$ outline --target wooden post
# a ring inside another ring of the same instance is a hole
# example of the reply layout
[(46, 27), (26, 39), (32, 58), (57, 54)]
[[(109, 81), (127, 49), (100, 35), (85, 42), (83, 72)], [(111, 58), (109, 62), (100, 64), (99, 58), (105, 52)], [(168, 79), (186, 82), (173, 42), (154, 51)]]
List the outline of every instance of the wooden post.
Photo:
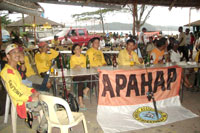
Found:
[(191, 9), (193, 8), (190, 8), (189, 11), (189, 28), (190, 30), (191, 22)]
[(33, 27), (34, 31), (34, 45), (36, 46), (37, 43), (35, 42), (37, 41), (36, 38), (36, 20), (34, 15), (34, 23)]
[(25, 28), (24, 24), (25, 26), (24, 15), (22, 12), (22, 20), (23, 26), (22, 26), (23, 28), (23, 32), (25, 32)]
[(132, 30), (133, 36), (137, 35), (135, 33), (135, 19), (137, 7), (137, 3), (135, 2), (134, 1), (133, 8), (133, 32)]
[(2, 42), (2, 33), (1, 20), (1, 15), (0, 18), (0, 47), (3, 43)]

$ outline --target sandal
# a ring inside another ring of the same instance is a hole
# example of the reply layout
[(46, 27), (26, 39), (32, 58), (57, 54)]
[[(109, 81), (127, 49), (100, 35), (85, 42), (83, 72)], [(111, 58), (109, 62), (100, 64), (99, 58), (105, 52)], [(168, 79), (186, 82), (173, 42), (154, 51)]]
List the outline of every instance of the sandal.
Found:
[(33, 116), (32, 112), (27, 112), (27, 119), (26, 117), (25, 122), (28, 126), (28, 127), (32, 129), (33, 117)]
[(79, 106), (79, 109), (83, 111), (87, 110), (87, 109), (84, 104), (83, 106)]

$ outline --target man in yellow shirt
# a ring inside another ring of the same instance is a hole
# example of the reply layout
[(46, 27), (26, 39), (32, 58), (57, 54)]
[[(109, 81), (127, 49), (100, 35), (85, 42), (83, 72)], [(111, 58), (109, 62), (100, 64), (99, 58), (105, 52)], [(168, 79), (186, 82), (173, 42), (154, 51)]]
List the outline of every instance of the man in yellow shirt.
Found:
[(163, 37), (156, 42), (157, 46), (157, 47), (152, 50), (150, 54), (150, 55), (153, 59), (153, 64), (163, 63), (163, 58), (166, 58), (164, 57), (166, 46), (167, 48), (168, 43), (166, 38)]
[(24, 55), (24, 52), (22, 47), (20, 47), (20, 58), (21, 62), (19, 66), (19, 68), (20, 66), (22, 70), (25, 71), (25, 74), (24, 74), (27, 80), (27, 81), (31, 81), (32, 85), (36, 90), (41, 91), (45, 91), (49, 89), (47, 88), (51, 88), (51, 83), (46, 81), (49, 80), (47, 79), (49, 78), (45, 79), (40, 76), (36, 74), (31, 65), (29, 61), (29, 59), (27, 55)]
[(137, 48), (137, 45), (136, 45), (134, 40), (133, 39), (129, 39), (128, 41), (127, 39), (126, 45), (126, 49), (120, 51), (118, 57), (118, 64), (121, 65), (130, 65), (141, 64), (139, 61), (138, 55), (133, 51), (133, 50)]
[(88, 55), (90, 62), (90, 66), (93, 67), (103, 66), (106, 65), (106, 62), (103, 54), (102, 51), (98, 50), (98, 49), (100, 45), (100, 39), (97, 37), (96, 37), (91, 40), (92, 44), (92, 48), (88, 49), (86, 53), (86, 55)]
[(58, 36), (55, 35), (53, 41), (52, 39), (51, 44), (54, 44), (52, 45), (56, 46), (60, 45), (60, 40), (59, 42)]
[[(8, 45), (5, 51), (6, 55), (8, 59), (8, 65), (7, 63), (1, 72), (1, 78), (2, 78), (12, 102), (16, 108), (17, 113), (19, 117), (23, 119), (27, 118), (27, 114), (29, 114), (29, 118), (31, 116), (30, 113), (30, 112), (35, 111), (39, 111), (40, 109), (38, 108), (39, 96), (41, 94), (34, 89), (26, 86), (22, 83), (22, 79), (17, 69), (17, 65), (20, 60), (19, 50), (17, 45), (15, 44), (12, 44)], [(46, 119), (42, 119), (40, 125), (39, 129), (40, 127), (45, 125), (41, 125), (42, 124), (44, 124), (45, 120)], [(31, 128), (32, 128), (32, 123), (28, 123)], [(27, 108), (29, 111), (29, 113), (27, 113)]]
[(56, 58), (59, 54), (60, 53), (53, 49), (50, 49), (50, 53), (48, 55), (49, 48), (47, 43), (43, 42), (42, 42), (37, 46), (39, 46), (39, 50), (40, 52), (35, 55), (35, 61), (38, 72), (43, 78), (45, 74), (46, 76), (46, 72), (48, 72), (52, 64), (52, 60)]

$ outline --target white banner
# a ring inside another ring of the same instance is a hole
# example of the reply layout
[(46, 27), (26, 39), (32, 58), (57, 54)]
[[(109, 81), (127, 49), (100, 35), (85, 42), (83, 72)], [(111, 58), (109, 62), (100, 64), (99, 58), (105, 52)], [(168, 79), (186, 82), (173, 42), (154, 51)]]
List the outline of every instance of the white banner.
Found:
[(177, 97), (174, 97), (159, 101), (156, 102), (157, 106), (159, 119), (157, 121), (157, 118), (154, 110), (153, 103), (142, 104), (138, 105), (118, 106), (108, 106), (98, 105), (97, 114), (97, 120), (104, 132), (108, 133), (121, 132), (126, 131), (135, 130), (152, 127), (163, 125), (183, 120), (190, 118), (198, 117), (199, 116), (195, 114), (181, 106), (179, 98), (179, 96), (175, 96)]

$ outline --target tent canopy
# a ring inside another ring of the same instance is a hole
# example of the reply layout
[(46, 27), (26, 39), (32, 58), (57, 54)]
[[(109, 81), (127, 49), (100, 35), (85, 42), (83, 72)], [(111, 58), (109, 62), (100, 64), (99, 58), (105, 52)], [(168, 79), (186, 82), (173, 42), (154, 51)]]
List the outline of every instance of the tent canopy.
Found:
[(196, 20), (198, 21), (195, 21), (189, 24), (183, 25), (186, 26), (200, 26), (200, 20)]
[[(28, 16), (24, 18), (24, 23), (23, 25), (23, 20), (21, 19), (6, 26), (9, 27), (20, 27), (24, 26), (24, 24), (28, 26), (32, 26), (32, 25), (34, 21), (34, 16)], [(35, 18), (35, 22), (37, 23), (34, 23), (38, 26), (42, 26), (46, 24), (48, 24), (52, 26), (63, 26), (63, 25), (48, 19), (37, 16)]]
[(41, 14), (43, 11), (43, 9), (38, 3), (29, 1), (30, 0), (0, 0), (0, 10), (7, 10), (11, 12), (17, 12), (25, 14), (34, 15), (32, 16), (37, 16), (41, 15)]
[(127, 4), (134, 4), (132, 3), (142, 4), (158, 6), (178, 7), (193, 7), (198, 8), (200, 7), (200, 3), (199, 0), (33, 0), (31, 1), (38, 2), (50, 3), (59, 4), (71, 4), (85, 6), (102, 6), (106, 7), (111, 6), (109, 7), (116, 6), (125, 6)]

